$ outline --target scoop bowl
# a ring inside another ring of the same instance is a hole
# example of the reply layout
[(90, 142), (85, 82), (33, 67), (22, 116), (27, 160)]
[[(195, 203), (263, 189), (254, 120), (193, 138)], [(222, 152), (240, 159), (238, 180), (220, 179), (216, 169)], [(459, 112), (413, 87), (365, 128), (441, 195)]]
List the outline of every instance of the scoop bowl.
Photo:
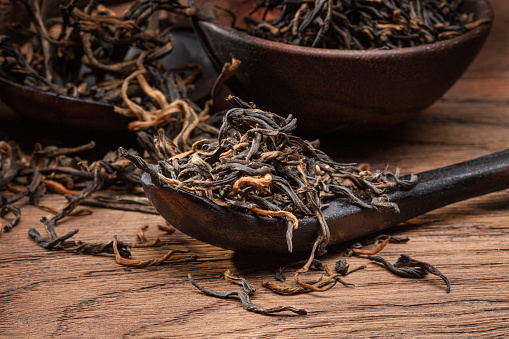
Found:
[[(17, 83), (0, 76), (0, 100), (15, 112), (31, 120), (62, 127), (68, 127), (78, 130), (90, 131), (104, 133), (111, 133), (128, 134), (128, 123), (135, 120), (116, 113), (113, 104), (100, 102), (90, 99), (83, 99), (44, 91)], [(217, 75), (196, 38), (191, 28), (180, 28), (172, 31), (174, 39), (174, 46), (172, 52), (159, 61), (169, 70), (186, 64), (200, 64), (203, 68), (203, 74), (196, 82), (195, 89), (189, 92), (190, 99), (196, 102), (201, 102), (207, 99)]]
[[(509, 149), (503, 151), (454, 165), (417, 174), (418, 183), (411, 190), (396, 190), (387, 192), (391, 201), (398, 204), (400, 212), (389, 209), (365, 209), (340, 198), (331, 202), (328, 208), (322, 211), (331, 233), (330, 245), (335, 245), (392, 227), (402, 222), (427, 212), (452, 203), (507, 188), (509, 187)], [(221, 207), (209, 200), (172, 187), (155, 185), (159, 178), (151, 178), (150, 174), (144, 173), (142, 177), (142, 185), (147, 196), (156, 209), (171, 225), (195, 239), (220, 247), (241, 252), (274, 253), (283, 254), (288, 252), (286, 237), (287, 224), (280, 219), (248, 214), (231, 208)], [(299, 226), (293, 235), (293, 253), (310, 251), (320, 231), (320, 227), (315, 217), (299, 219)]]

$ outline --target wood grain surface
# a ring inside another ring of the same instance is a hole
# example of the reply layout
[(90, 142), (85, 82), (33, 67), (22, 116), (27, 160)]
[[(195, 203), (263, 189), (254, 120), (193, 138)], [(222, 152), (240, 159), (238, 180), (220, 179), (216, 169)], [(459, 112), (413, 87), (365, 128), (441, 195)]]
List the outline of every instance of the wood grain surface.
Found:
[[(432, 264), (448, 277), (453, 285), (448, 295), (442, 280), (432, 274), (422, 279), (406, 279), (393, 275), (379, 265), (359, 257), (347, 258), (351, 268), (364, 264), (368, 267), (343, 278), (354, 286), (346, 287), (339, 284), (325, 292), (282, 297), (262, 287), (262, 281), (274, 280), (274, 270), (286, 265), (288, 259), (234, 253), (199, 242), (179, 232), (169, 235), (156, 228), (165, 222), (160, 216), (84, 207), (94, 213), (87, 216), (64, 218), (56, 229), (59, 235), (78, 228), (77, 239), (85, 241), (110, 241), (116, 234), (122, 241), (137, 242), (136, 229), (148, 224), (147, 236), (150, 240), (160, 236), (165, 245), (157, 248), (136, 248), (132, 250), (134, 259), (157, 258), (171, 249), (189, 250), (188, 254), (177, 254), (160, 266), (138, 269), (119, 266), (111, 255), (89, 256), (43, 250), (27, 236), (28, 227), (44, 228), (39, 219), (49, 213), (20, 201), (23, 213), (21, 225), (0, 236), (0, 337), (6, 337), (176, 337), (310, 337), (385, 337), (398, 335), (416, 337), (443, 336), (509, 336), (509, 191), (505, 190), (451, 205), (423, 215), (391, 230), (391, 235), (411, 237), (407, 244), (389, 244), (380, 254), (393, 263), (403, 253)], [(383, 133), (347, 139), (327, 137), (321, 140), (323, 149), (341, 161), (369, 162), (374, 168), (402, 168), (405, 173), (429, 170), (509, 148), (509, 1), (491, 0), (497, 18), (488, 41), (470, 68), (441, 100), (412, 120)], [(308, 310), (308, 315), (265, 316), (245, 311), (238, 301), (212, 298), (201, 293), (188, 282), (187, 274), (191, 273), (199, 284), (218, 291), (238, 289), (221, 277), (226, 269), (241, 273), (258, 290), (251, 300), (261, 306), (291, 305)], [(15, 117), (4, 117), (0, 123), (2, 130), (23, 130), (26, 122)], [(332, 248), (322, 260), (331, 266), (343, 256), (345, 247)], [(47, 195), (40, 204), (58, 209), (64, 205), (65, 199), (57, 195)], [(292, 281), (292, 269), (287, 269), (288, 284)], [(33, 136), (26, 136), (25, 142), (31, 141)], [(44, 136), (52, 140), (59, 136)]]

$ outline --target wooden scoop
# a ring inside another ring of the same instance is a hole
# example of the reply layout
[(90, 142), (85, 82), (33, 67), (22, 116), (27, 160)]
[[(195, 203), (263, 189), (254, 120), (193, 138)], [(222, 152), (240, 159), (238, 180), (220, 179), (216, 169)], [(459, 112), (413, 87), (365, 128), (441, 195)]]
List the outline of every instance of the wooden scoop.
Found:
[[(457, 164), (417, 174), (418, 182), (413, 188), (405, 191), (395, 190), (387, 192), (391, 201), (397, 203), (400, 209), (399, 213), (391, 209), (368, 209), (359, 207), (342, 198), (335, 199), (323, 212), (331, 234), (329, 245), (334, 245), (389, 228), (427, 212), (452, 203), (504, 189), (509, 187), (509, 149)], [(275, 218), (247, 214), (231, 208), (220, 207), (209, 200), (181, 190), (177, 190), (167, 186), (158, 187), (153, 184), (149, 174), (145, 173), (142, 178), (143, 187), (147, 196), (160, 214), (173, 226), (194, 238), (216, 246), (237, 251), (267, 253), (288, 253), (286, 238), (287, 225), (285, 221)], [(293, 236), (293, 252), (309, 252), (320, 231), (320, 227), (315, 217), (307, 217), (299, 220), (299, 226)]]

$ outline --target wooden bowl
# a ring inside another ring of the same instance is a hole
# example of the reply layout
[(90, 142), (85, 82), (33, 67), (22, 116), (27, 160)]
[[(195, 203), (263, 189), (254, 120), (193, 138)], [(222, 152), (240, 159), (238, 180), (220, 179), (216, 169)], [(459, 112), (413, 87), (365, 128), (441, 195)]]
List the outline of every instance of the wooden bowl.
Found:
[[(442, 96), (463, 73), (478, 53), (490, 32), (491, 24), (484, 24), (460, 36), (446, 41), (414, 47), (389, 50), (375, 50), (357, 51), (322, 49), (289, 45), (257, 38), (230, 27), (233, 19), (224, 9), (231, 10), (236, 16), (238, 25), (255, 4), (253, 0), (195, 0), (189, 2), (200, 9), (193, 23), (195, 31), (213, 64), (218, 70), (233, 57), (241, 61), (241, 66), (228, 83), (232, 91), (246, 101), (253, 101), (262, 109), (284, 115), (291, 114), (298, 119), (299, 131), (315, 133), (357, 133), (382, 129), (406, 120), (428, 107)], [(475, 19), (494, 18), (493, 10), (487, 0), (465, 0), (464, 4), (467, 10), (475, 12)]]

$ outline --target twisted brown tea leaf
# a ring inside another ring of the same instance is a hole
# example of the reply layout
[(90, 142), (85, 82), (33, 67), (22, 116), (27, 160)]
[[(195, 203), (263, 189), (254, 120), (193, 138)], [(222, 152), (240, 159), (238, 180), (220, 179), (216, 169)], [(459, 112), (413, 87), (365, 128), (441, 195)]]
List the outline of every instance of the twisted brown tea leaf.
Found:
[(303, 309), (298, 309), (292, 306), (278, 306), (270, 308), (265, 308), (251, 302), (250, 296), (256, 292), (244, 278), (234, 276), (230, 271), (225, 271), (225, 279), (235, 284), (241, 285), (244, 290), (235, 290), (227, 292), (218, 292), (203, 287), (196, 283), (191, 274), (188, 274), (188, 278), (193, 285), (194, 286), (206, 295), (218, 298), (227, 299), (235, 296), (238, 297), (245, 309), (251, 312), (267, 315), (288, 311), (292, 312), (298, 315), (305, 315), (308, 313)]

